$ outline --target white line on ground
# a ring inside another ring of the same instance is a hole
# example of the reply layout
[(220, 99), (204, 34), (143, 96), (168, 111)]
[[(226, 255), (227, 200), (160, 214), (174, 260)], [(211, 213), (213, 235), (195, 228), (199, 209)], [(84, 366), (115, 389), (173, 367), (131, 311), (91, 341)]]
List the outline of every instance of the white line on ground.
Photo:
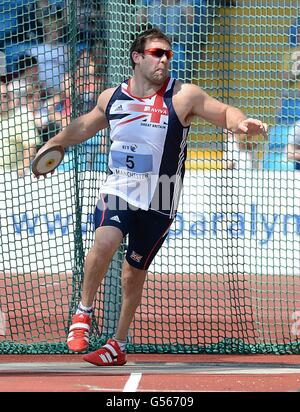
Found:
[(129, 378), (126, 383), (123, 389), (123, 392), (136, 392), (137, 389), (139, 385), (142, 375), (141, 373), (131, 373)]
[(2, 373), (8, 374), (21, 373), (35, 374), (40, 373), (68, 373), (73, 374), (75, 373), (87, 375), (103, 374), (125, 376), (131, 375), (134, 376), (154, 374), (154, 375), (163, 374), (211, 374), (225, 375), (235, 374), (264, 375), (281, 374), (300, 374), (300, 364), (296, 365), (264, 364), (260, 365), (256, 364), (242, 364), (224, 363), (218, 364), (202, 363), (196, 364), (178, 363), (167, 363), (159, 364), (158, 362), (154, 363), (128, 363), (124, 366), (120, 367), (112, 367), (98, 368), (84, 364), (80, 362), (0, 362), (0, 377)]

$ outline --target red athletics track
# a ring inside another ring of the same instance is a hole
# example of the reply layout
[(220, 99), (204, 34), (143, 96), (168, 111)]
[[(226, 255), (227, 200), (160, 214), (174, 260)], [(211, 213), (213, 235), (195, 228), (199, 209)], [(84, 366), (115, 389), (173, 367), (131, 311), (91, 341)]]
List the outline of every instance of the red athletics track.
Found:
[(187, 393), (196, 392), (296, 392), (300, 391), (300, 355), (167, 355), (130, 355), (126, 365), (119, 367), (100, 368), (81, 361), (81, 355), (0, 355), (0, 392), (183, 392)]

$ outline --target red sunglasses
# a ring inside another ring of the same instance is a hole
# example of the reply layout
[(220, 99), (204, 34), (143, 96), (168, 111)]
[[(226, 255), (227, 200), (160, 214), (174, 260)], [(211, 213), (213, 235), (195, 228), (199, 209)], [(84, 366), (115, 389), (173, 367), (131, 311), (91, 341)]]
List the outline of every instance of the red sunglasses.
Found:
[(167, 59), (170, 60), (172, 59), (173, 55), (174, 54), (172, 50), (166, 50), (159, 48), (149, 48), (151, 49), (146, 49), (142, 52), (145, 54), (149, 54), (155, 57), (160, 58), (164, 55), (166, 55)]

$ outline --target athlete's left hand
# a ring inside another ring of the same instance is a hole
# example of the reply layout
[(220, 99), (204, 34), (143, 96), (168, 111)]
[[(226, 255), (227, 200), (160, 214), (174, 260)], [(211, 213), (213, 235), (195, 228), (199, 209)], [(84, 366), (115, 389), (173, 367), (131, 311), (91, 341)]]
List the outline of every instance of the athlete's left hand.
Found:
[(263, 135), (267, 140), (268, 136), (268, 124), (264, 123), (259, 120), (251, 118), (247, 118), (239, 123), (238, 128), (235, 132), (236, 133), (243, 133), (248, 135), (249, 136)]

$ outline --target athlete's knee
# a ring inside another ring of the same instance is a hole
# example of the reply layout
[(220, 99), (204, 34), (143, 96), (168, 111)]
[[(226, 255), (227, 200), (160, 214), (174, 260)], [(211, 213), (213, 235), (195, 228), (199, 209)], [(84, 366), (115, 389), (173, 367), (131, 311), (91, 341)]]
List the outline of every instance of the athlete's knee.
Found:
[(98, 251), (99, 254), (104, 255), (113, 255), (119, 246), (123, 236), (120, 230), (114, 227), (101, 227), (96, 229), (96, 234), (95, 239), (93, 247), (94, 251)]

